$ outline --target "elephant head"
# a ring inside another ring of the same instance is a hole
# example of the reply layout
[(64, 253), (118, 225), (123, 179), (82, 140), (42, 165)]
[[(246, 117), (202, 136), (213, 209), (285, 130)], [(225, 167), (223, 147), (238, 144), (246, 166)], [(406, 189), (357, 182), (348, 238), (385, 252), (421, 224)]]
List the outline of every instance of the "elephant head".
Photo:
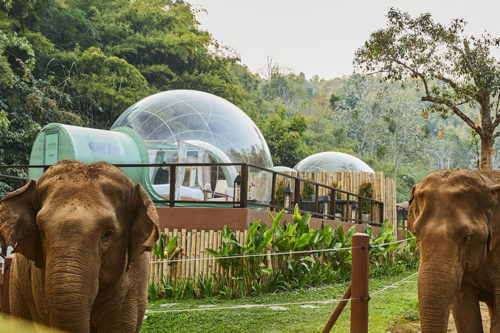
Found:
[(458, 169), (456, 170), (440, 170), (430, 174), (419, 184), (413, 187), (410, 198), (408, 222), (408, 227), (417, 238), (421, 259), (419, 271), (418, 292), (422, 332), (446, 332), (452, 302), (466, 274), (476, 274), (484, 264), (489, 251), (494, 247), (494, 242), (499, 236), (499, 227), (494, 216), (497, 209), (497, 186), (493, 186), (493, 181), (477, 171)]
[(33, 261), (42, 271), (45, 281), (45, 296), (50, 317), (50, 325), (71, 331), (89, 331), (91, 309), (96, 300), (98, 293), (111, 293), (128, 269), (134, 265), (134, 261), (145, 251), (149, 251), (158, 237), (158, 216), (152, 202), (140, 184), (134, 185), (130, 179), (116, 167), (102, 162), (87, 164), (66, 160), (53, 165), (37, 182), (31, 180), (23, 187), (5, 196), (0, 202), (0, 241), (3, 248), (7, 245), (15, 246), (14, 251)]

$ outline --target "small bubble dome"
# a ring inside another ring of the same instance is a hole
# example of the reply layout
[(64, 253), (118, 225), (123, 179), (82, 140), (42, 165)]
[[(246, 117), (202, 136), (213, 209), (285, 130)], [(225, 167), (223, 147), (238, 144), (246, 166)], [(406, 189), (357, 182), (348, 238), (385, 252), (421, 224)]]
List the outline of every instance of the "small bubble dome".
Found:
[(295, 169), (300, 172), (365, 172), (374, 173), (374, 170), (367, 164), (361, 160), (349, 154), (338, 152), (322, 152), (307, 157), (300, 161), (294, 168)]
[[(131, 106), (117, 119), (111, 128), (129, 127), (136, 131), (143, 140), (151, 163), (247, 163), (269, 169), (273, 166), (270, 152), (266, 142), (260, 131), (251, 119), (235, 105), (224, 99), (208, 93), (190, 90), (173, 90), (155, 94), (139, 101)], [(192, 167), (180, 168), (176, 184), (182, 186), (176, 193), (180, 195), (180, 200), (207, 200), (207, 192), (210, 192), (208, 199), (217, 199), (210, 196), (220, 196), (227, 199), (234, 193), (234, 182), (239, 172), (239, 166), (228, 166), (224, 167)], [(249, 175), (250, 198), (260, 201), (267, 201), (271, 191), (267, 187), (271, 175), (254, 168)], [(151, 182), (157, 192), (164, 196), (168, 195), (168, 171), (161, 168), (150, 168)]]

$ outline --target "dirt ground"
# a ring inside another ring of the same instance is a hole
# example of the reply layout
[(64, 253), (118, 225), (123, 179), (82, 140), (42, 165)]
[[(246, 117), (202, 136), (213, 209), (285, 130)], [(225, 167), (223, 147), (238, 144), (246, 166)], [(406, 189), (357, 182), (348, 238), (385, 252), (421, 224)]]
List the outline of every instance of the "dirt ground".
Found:
[[(396, 324), (394, 328), (387, 332), (396, 333), (417, 333), (421, 332), (420, 330), (419, 321), (407, 321)], [(481, 313), (483, 324), (483, 331), (486, 333), (490, 330), (488, 309), (484, 303), (481, 303)], [(454, 322), (453, 318), (450, 314), (450, 317), (448, 327), (448, 332), (453, 333), (457, 332)]]
[[(483, 303), (481, 303), (481, 315), (483, 323), (483, 331), (486, 332), (490, 332), (489, 317), (487, 306)], [(448, 332), (457, 332), (454, 323), (453, 318), (450, 314), (450, 318), (448, 328)]]

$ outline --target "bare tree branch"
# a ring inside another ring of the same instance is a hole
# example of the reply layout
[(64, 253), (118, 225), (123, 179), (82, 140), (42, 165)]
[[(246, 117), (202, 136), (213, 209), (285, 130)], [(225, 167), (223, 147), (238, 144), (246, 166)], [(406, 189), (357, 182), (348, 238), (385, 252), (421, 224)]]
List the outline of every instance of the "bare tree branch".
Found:
[(427, 80), (425, 76), (421, 73), (404, 63), (394, 58), (389, 58), (389, 60), (394, 62), (405, 68), (410, 71), (415, 75), (417, 76), (423, 81), (425, 89), (427, 95), (430, 95), (430, 92), (428, 86)]
[(452, 80), (441, 75), (436, 75), (436, 79), (437, 78), (442, 81), (448, 84), (455, 90), (458, 88), (458, 85), (453, 81)]
[(433, 96), (429, 95), (421, 97), (421, 101), (426, 101), (447, 106), (449, 108), (467, 124), (481, 136), (484, 134), (483, 130), (480, 126), (476, 127), (473, 121), (459, 109), (457, 105), (448, 100), (444, 99), (439, 99)]

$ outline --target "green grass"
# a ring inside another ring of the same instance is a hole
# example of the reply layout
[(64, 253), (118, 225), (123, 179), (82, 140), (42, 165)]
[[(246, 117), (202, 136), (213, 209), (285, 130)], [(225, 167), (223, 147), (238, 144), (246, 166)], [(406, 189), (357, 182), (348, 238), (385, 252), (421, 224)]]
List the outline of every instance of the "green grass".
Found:
[[(297, 305), (285, 306), (287, 310), (273, 310), (268, 307), (184, 312), (146, 313), (150, 317), (143, 322), (142, 332), (146, 333), (153, 332), (321, 332), (337, 303), (328, 304), (313, 304), (318, 308), (304, 308)], [(417, 297), (417, 277), (413, 276), (409, 281), (374, 296), (370, 302), (369, 327), (369, 332), (388, 332), (398, 328), (400, 322), (411, 322), (418, 320)], [(149, 310), (160, 310), (196, 308), (200, 306), (213, 305), (220, 307), (234, 306), (245, 304), (273, 304), (341, 298), (347, 286), (346, 284), (338, 284), (309, 289), (228, 300), (223, 300), (214, 298), (206, 299), (196, 299), (176, 301), (160, 299), (147, 305)], [(396, 276), (370, 280), (370, 294), (413, 274), (415, 270)], [(350, 325), (350, 308), (348, 304), (331, 332), (348, 332)], [(161, 306), (167, 304), (171, 306)]]

